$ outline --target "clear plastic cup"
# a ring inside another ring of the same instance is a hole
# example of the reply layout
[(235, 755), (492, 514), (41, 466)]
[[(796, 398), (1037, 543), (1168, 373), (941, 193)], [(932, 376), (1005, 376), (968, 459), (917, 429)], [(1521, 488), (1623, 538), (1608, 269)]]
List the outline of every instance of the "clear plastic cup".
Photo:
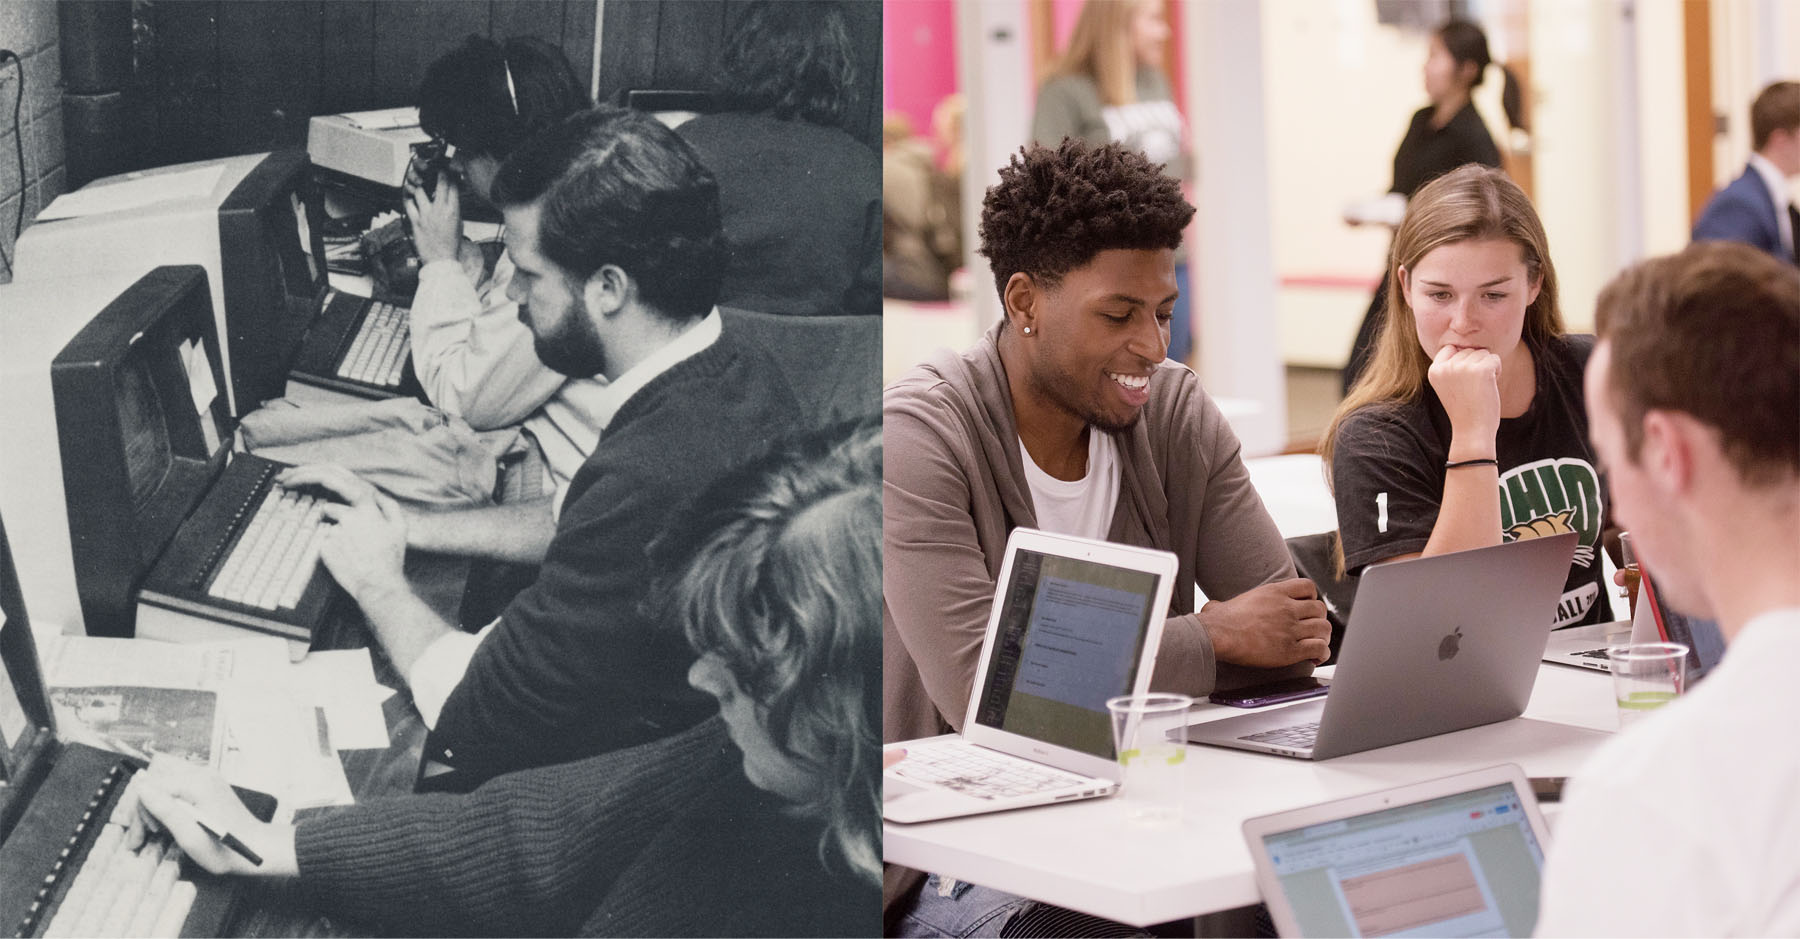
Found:
[(1618, 709), (1620, 729), (1625, 730), (1658, 708), (1672, 701), (1685, 691), (1688, 646), (1677, 643), (1656, 642), (1652, 643), (1629, 643), (1611, 646), (1607, 650)]
[(1181, 824), (1187, 754), (1186, 728), (1193, 698), (1177, 693), (1151, 693), (1142, 697), (1126, 696), (1109, 699), (1106, 704), (1112, 717), (1114, 742), (1122, 770), (1122, 785), (1119, 800), (1130, 823), (1146, 827), (1167, 827)]

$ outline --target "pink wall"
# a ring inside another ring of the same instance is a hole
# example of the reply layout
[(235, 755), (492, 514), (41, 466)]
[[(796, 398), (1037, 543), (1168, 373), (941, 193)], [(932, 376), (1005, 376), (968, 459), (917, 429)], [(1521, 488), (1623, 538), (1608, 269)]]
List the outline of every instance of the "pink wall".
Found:
[(1066, 47), (1082, 8), (1085, 0), (1052, 0), (1053, 49), (1059, 53)]
[(897, 111), (910, 117), (916, 132), (929, 137), (931, 131), (931, 110), (945, 97), (958, 89), (956, 60), (954, 0), (884, 0), (883, 15), (884, 111)]

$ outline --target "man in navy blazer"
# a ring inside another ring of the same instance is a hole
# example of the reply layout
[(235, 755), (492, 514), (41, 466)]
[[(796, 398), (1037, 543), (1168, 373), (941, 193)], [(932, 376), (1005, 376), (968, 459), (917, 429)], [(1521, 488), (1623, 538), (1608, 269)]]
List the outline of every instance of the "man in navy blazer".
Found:
[(1800, 82), (1782, 81), (1771, 84), (1758, 95), (1750, 108), (1753, 150), (1743, 174), (1715, 194), (1700, 214), (1692, 233), (1693, 240), (1731, 240), (1746, 243), (1770, 253), (1790, 264), (1800, 264), (1800, 254), (1796, 250), (1795, 235), (1800, 226), (1800, 209), (1795, 208), (1791, 177), (1800, 176)]

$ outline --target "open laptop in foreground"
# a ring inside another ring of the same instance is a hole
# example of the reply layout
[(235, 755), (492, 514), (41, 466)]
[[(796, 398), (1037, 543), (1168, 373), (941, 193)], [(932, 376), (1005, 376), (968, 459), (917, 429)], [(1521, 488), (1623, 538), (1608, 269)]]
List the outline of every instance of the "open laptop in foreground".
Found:
[(1541, 875), (1549, 834), (1526, 777), (1517, 765), (1503, 765), (1246, 820), (1242, 827), (1255, 867), (1256, 882), (1280, 936), (1529, 936), (1537, 920)]
[(1326, 759), (1518, 717), (1527, 705), (1578, 535), (1568, 533), (1431, 557), (1374, 565), (1364, 571), (1329, 691), (1323, 700), (1191, 725), (1189, 741), (1309, 759)]
[(1009, 537), (962, 732), (960, 736), (902, 743), (908, 756), (884, 773), (884, 819), (897, 822), (918, 822), (1107, 795), (1117, 790), (1120, 777), (1106, 699), (1147, 692), (1176, 577), (1177, 559), (1170, 553), (1018, 528)]

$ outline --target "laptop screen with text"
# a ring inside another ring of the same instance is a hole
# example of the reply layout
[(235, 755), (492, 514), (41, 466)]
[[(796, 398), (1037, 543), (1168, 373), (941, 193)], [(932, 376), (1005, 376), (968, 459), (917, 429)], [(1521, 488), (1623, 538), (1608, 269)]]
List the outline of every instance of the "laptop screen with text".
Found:
[(1114, 755), (1107, 699), (1132, 693), (1148, 629), (1159, 584), (1156, 574), (1096, 562), (1019, 550), (1000, 601), (1004, 604), (990, 664), (976, 716), (977, 723), (1110, 760)]

